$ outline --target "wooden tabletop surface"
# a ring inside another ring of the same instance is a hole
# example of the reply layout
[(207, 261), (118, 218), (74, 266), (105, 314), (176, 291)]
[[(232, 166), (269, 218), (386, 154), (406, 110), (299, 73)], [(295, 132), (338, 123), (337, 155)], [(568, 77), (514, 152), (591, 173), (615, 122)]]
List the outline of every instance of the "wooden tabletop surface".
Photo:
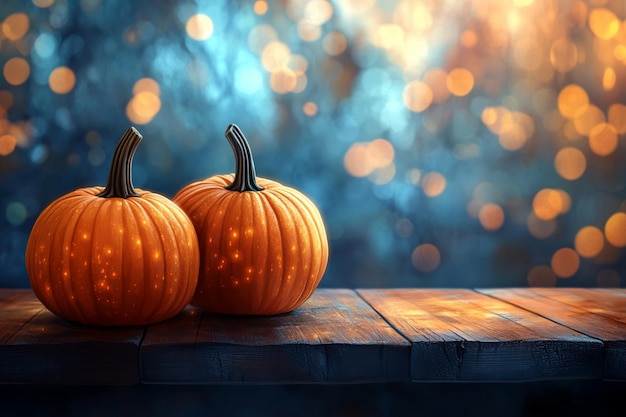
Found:
[(271, 317), (235, 317), (214, 315), (190, 306), (174, 319), (150, 326), (115, 328), (91, 327), (70, 323), (55, 316), (42, 306), (30, 289), (0, 289), (0, 384), (119, 384), (350, 383), (410, 381), (518, 382), (539, 380), (582, 379), (626, 380), (626, 289), (537, 288), (483, 289), (320, 289), (295, 312)]

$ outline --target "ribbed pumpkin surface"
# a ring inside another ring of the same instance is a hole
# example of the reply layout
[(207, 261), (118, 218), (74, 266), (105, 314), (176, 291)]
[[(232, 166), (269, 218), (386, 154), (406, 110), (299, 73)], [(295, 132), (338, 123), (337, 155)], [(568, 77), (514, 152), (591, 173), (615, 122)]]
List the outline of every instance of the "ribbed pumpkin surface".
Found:
[(94, 325), (137, 325), (157, 322), (175, 315), (189, 303), (196, 286), (199, 260), (196, 236), (193, 227), (182, 210), (172, 202), (161, 195), (136, 189), (140, 197), (126, 198), (103, 198), (96, 196), (103, 187), (81, 188), (52, 202), (40, 215), (33, 228), (26, 248), (26, 265), (32, 287), (36, 295), (49, 310), (66, 319)]
[(200, 271), (197, 290), (190, 304), (210, 311), (227, 314), (273, 315), (293, 310), (311, 296), (324, 274), (328, 260), (328, 242), (322, 218), (316, 206), (300, 192), (277, 182), (261, 178), (256, 178), (263, 191), (232, 191), (224, 188), (233, 182), (234, 175), (216, 175), (205, 180), (193, 183), (183, 188), (173, 199), (190, 217), (198, 235), (200, 250)]
[(174, 316), (187, 305), (195, 289), (199, 264), (198, 243), (194, 228), (186, 214), (172, 201), (161, 195), (134, 188), (132, 182), (132, 158), (143, 136), (133, 127), (129, 127), (119, 141), (114, 154), (106, 187), (92, 187), (82, 188), (61, 196), (45, 208), (37, 219), (30, 234), (25, 254), (27, 271), (34, 293), (49, 310), (61, 317), (86, 324), (111, 326), (140, 325), (158, 322)]

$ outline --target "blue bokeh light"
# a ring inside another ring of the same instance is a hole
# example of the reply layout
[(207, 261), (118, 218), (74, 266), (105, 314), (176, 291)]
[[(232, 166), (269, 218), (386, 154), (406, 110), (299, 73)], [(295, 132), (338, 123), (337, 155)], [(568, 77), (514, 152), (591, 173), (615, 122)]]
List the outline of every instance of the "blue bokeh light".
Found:
[[(607, 34), (591, 25), (589, 17), (595, 9), (609, 10), (623, 20), (621, 3), (610, 0), (601, 6), (579, 2), (548, 12), (539, 2), (447, 1), (428, 4), (410, 0), (387, 1), (309, 0), (231, 2), (223, 1), (137, 2), (86, 0), (74, 2), (5, 0), (0, 7), (0, 174), (0, 287), (28, 287), (23, 255), (30, 230), (40, 211), (54, 199), (77, 187), (103, 185), (116, 141), (129, 125), (136, 125), (145, 138), (134, 160), (134, 184), (171, 197), (185, 184), (210, 175), (233, 171), (235, 162), (222, 132), (229, 123), (238, 123), (252, 144), (258, 174), (300, 189), (320, 206), (330, 235), (331, 259), (322, 287), (472, 287), (546, 285), (581, 286), (620, 286), (626, 279), (626, 254), (623, 245), (605, 230), (609, 218), (626, 210), (626, 150), (619, 110), (626, 87), (626, 29)], [(584, 114), (571, 116), (559, 105), (560, 95), (567, 85), (580, 86), (603, 118), (590, 123)], [(586, 256), (576, 245), (576, 237), (586, 225), (606, 232), (596, 255)], [(580, 265), (573, 275), (562, 276), (552, 256), (561, 248), (576, 248)], [(590, 131), (605, 122), (619, 139), (615, 148), (603, 154)], [(58, 92), (50, 74), (61, 66), (70, 69), (76, 80), (68, 92)], [(566, 160), (557, 168), (556, 154), (567, 147), (583, 153), (585, 166)], [(209, 18), (212, 26), (198, 35), (186, 26), (199, 14)], [(29, 73), (23, 81), (8, 63), (16, 57), (27, 61)], [(159, 88), (139, 96), (137, 82), (147, 79)], [(423, 258), (420, 245), (433, 245), (440, 259)], [(551, 190), (555, 204), (536, 202), (543, 190)], [(393, 148), (393, 157), (384, 159), (374, 142)]]

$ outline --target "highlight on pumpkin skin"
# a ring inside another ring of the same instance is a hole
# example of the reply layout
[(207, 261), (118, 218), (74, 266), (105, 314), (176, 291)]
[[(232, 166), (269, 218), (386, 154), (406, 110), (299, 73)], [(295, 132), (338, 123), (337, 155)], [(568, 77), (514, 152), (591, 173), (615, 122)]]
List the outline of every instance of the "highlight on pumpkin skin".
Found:
[(39, 215), (30, 234), (26, 249), (26, 268), (34, 293), (47, 308), (55, 314), (68, 320), (91, 325), (112, 326), (143, 325), (162, 321), (179, 313), (189, 302), (196, 288), (199, 265), (199, 247), (193, 224), (184, 212), (174, 202), (159, 194), (132, 188), (132, 157), (142, 137), (135, 128), (130, 127), (121, 138), (114, 154), (107, 186), (80, 188), (56, 199)]
[(183, 187), (172, 199), (187, 213), (194, 225), (200, 244), (200, 271), (197, 289), (191, 301), (192, 305), (217, 313), (248, 315), (273, 315), (292, 311), (309, 298), (317, 287), (325, 272), (329, 256), (328, 239), (320, 212), (311, 200), (295, 189), (256, 175), (252, 154), (245, 136), (234, 123), (224, 131), (236, 158), (236, 173), (228, 175), (216, 175)]

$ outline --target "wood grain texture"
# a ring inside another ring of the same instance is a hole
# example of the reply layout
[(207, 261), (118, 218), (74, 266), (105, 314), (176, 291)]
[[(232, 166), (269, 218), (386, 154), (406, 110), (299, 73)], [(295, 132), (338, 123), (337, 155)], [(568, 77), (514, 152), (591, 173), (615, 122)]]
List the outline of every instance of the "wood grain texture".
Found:
[(177, 318), (148, 328), (140, 351), (142, 383), (235, 383), (254, 382), (279, 383), (356, 382), (393, 381), (408, 381), (410, 347), (408, 342), (396, 332), (361, 299), (351, 290), (338, 290), (318, 289), (308, 301), (295, 311), (283, 315), (263, 317), (239, 317), (214, 315), (189, 307)]
[(521, 289), (383, 289), (353, 290), (318, 289), (309, 301), (292, 313), (267, 317), (239, 317), (212, 315), (190, 306), (173, 319), (145, 328), (97, 328), (70, 323), (55, 316), (45, 309), (30, 290), (0, 289), (0, 383), (77, 384), (194, 383), (349, 383), (385, 381), (517, 381), (552, 379), (626, 379), (626, 289), (525, 288)]
[(523, 308), (576, 331), (597, 339), (604, 343), (605, 355), (603, 378), (609, 380), (626, 380), (626, 289), (542, 288), (520, 288), (518, 289), (484, 289), (479, 291)]
[(411, 366), (411, 378), (415, 381), (518, 381), (569, 378), (599, 378), (602, 373), (603, 344), (599, 341), (508, 303), (465, 289), (384, 289), (380, 290), (357, 290), (360, 295), (412, 343)]
[(138, 362), (138, 347), (144, 332), (143, 327), (135, 328), (105, 328), (89, 327), (68, 322), (54, 315), (41, 305), (30, 290), (5, 290), (0, 295), (0, 382), (6, 383), (69, 384), (136, 384), (139, 380)]

